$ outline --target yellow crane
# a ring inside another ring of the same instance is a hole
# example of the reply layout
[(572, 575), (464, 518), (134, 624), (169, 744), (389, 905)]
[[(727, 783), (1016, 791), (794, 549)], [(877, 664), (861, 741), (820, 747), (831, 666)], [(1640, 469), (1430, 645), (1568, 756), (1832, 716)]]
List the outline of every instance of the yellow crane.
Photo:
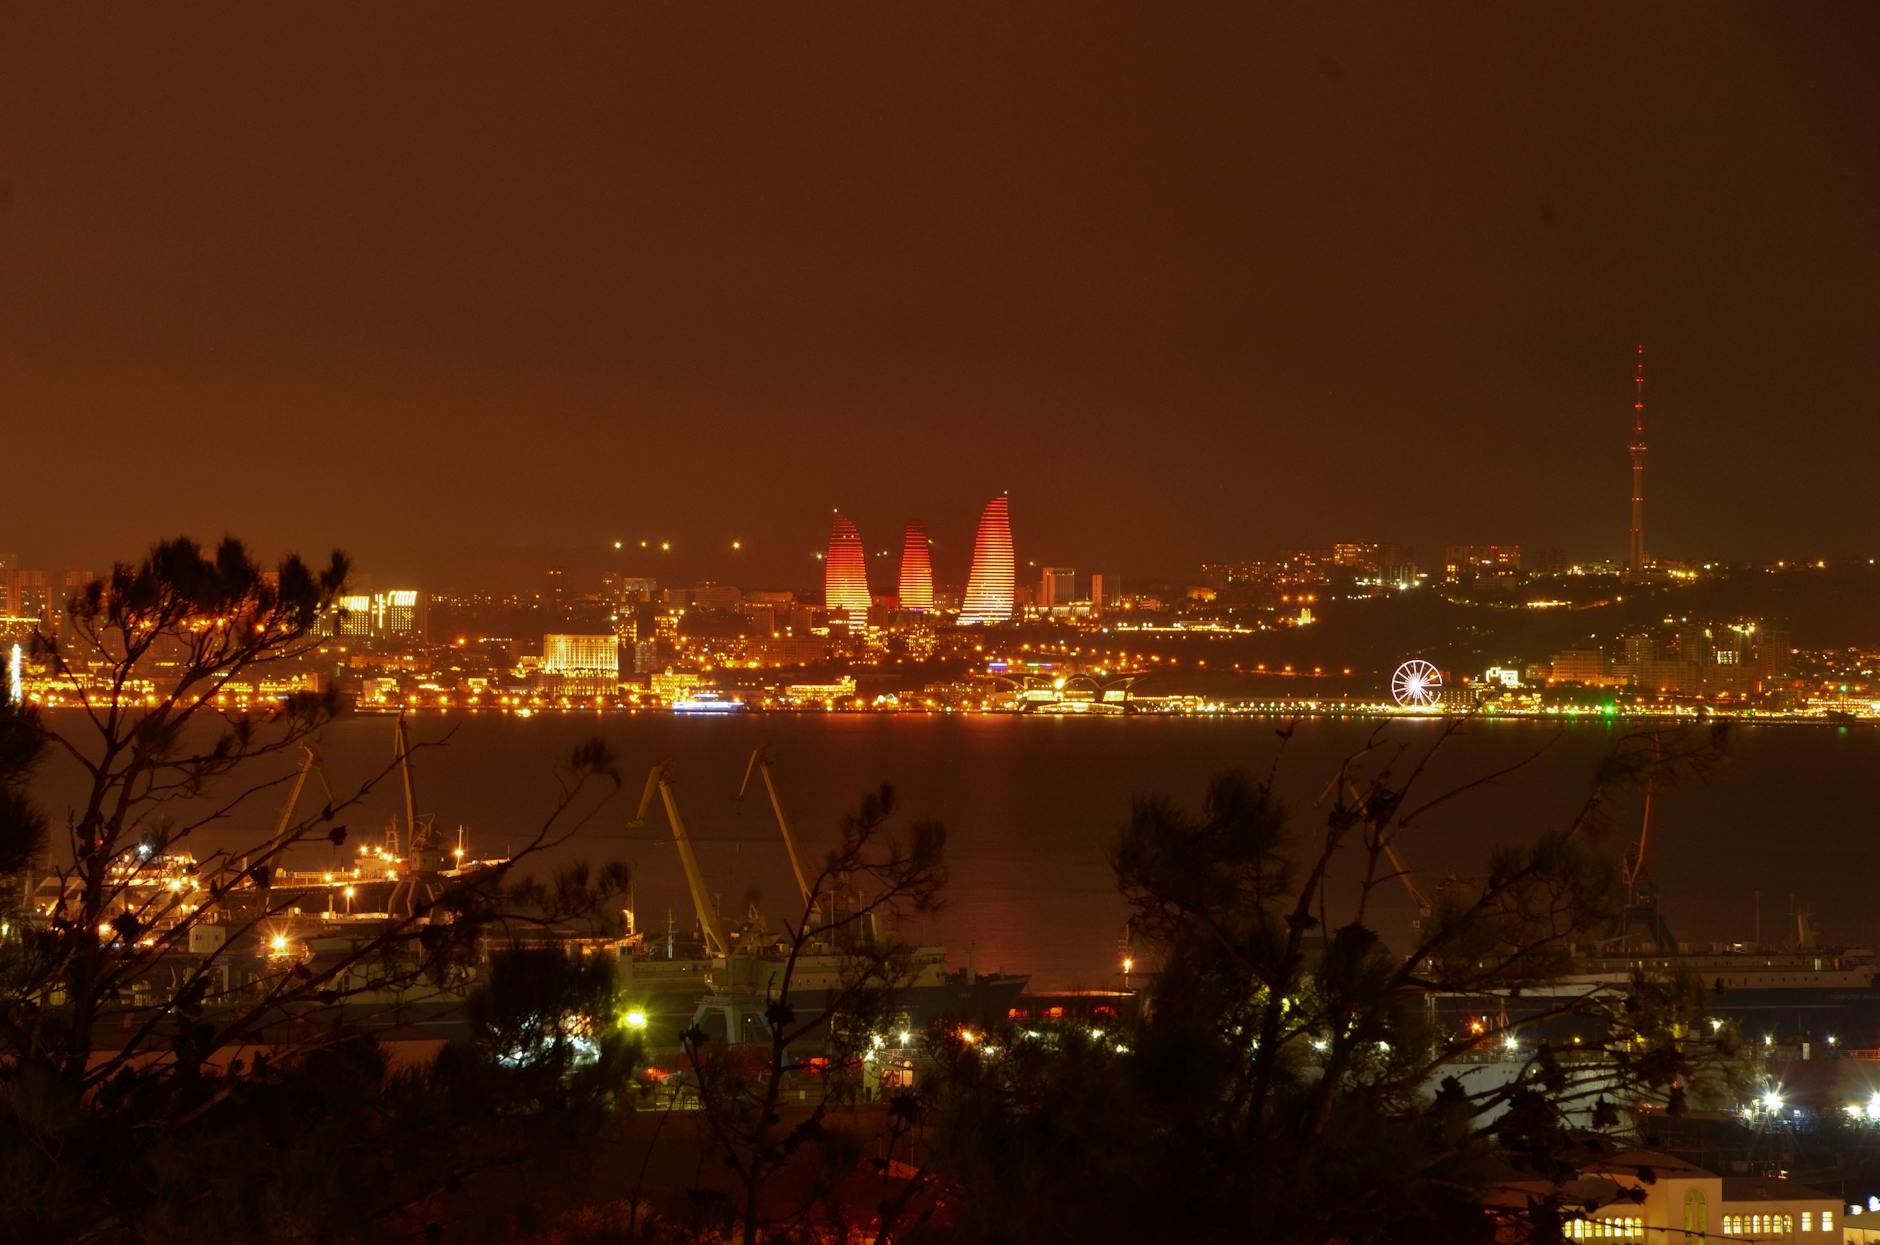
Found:
[(812, 924), (817, 924), (814, 899), (810, 883), (781, 803), (770, 759), (765, 746), (753, 750), (736, 798), (736, 805), (740, 811), (754, 775), (761, 775), (799, 890), (805, 912), (809, 914)]
[(632, 827), (637, 829), (644, 824), (655, 795), (659, 797), (664, 807), (673, 835), (678, 854), (704, 935), (709, 953), (721, 955), (729, 953), (729, 942), (710, 896), (679, 810), (668, 764), (663, 762), (652, 767)]

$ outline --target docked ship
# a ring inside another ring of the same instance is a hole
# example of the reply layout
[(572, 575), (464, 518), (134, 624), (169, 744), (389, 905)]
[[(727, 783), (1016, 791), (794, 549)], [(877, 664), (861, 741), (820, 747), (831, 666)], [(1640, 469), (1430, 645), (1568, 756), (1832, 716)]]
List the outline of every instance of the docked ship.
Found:
[[(1704, 988), (1706, 1019), (1715, 1027), (1730, 1025), (1746, 1040), (1758, 1043), (1870, 1049), (1880, 1048), (1880, 964), (1871, 948), (1823, 943), (1805, 904), (1792, 909), (1793, 937), (1788, 943), (1680, 941), (1660, 912), (1647, 863), (1653, 798), (1647, 790), (1638, 840), (1626, 850), (1622, 872), (1627, 901), (1610, 936), (1591, 945), (1571, 947), (1571, 968), (1556, 979), (1515, 992), (1444, 996), (1437, 1002), (1444, 1026), (1452, 1030), (1480, 1032), (1558, 1009), (1578, 998), (1625, 996), (1638, 976), (1659, 980), (1689, 979)], [(1538, 1035), (1568, 1038), (1584, 1023), (1569, 1016), (1535, 1026)]]
[[(322, 869), (287, 868), (280, 862), (299, 839), (292, 827), (309, 779), (325, 780), (316, 753), (307, 748), (271, 835), (246, 857), (216, 853), (205, 860), (154, 839), (123, 852), (107, 865), (97, 934), (105, 948), (135, 966), (126, 987), (140, 1005), (164, 1001), (205, 980), (212, 996), (237, 1009), (244, 998), (277, 987), (284, 969), (315, 978), (328, 966), (351, 964), (365, 947), (384, 953), (369, 966), (359, 962), (331, 981), (332, 990), (358, 1005), (375, 1007), (422, 996), (443, 1008), (460, 1006), (475, 968), (410, 989), (386, 986), (375, 978), (400, 979), (386, 968), (400, 958), (416, 965), (418, 940), (427, 926), (450, 916), (427, 911), (434, 897), (508, 863), (472, 857), (463, 827), (447, 851), (432, 817), (417, 815), (402, 719), (396, 727), (394, 761), (403, 776), (403, 822), (394, 816), (379, 841), (346, 847), (332, 839), (333, 861)], [(83, 879), (70, 869), (45, 872), (23, 895), (22, 916), (32, 925), (53, 928), (69, 926), (83, 909)]]
[[(509, 860), (475, 858), (461, 826), (448, 850), (431, 815), (418, 815), (402, 721), (394, 758), (403, 778), (403, 806), (377, 842), (339, 848), (330, 868), (283, 868), (303, 788), (319, 772), (317, 756), (307, 751), (272, 836), (249, 858), (198, 860), (187, 852), (153, 845), (130, 850), (113, 862), (107, 882), (111, 901), (100, 917), (100, 939), (119, 953), (139, 960), (130, 991), (141, 1005), (165, 1001), (206, 975), (214, 996), (230, 1003), (277, 986), (284, 971), (325, 980), (343, 1012), (445, 1038), (460, 1030), (462, 1005), (491, 955), (526, 945), (615, 957), (622, 1002), (658, 1021), (655, 1040), (665, 1046), (704, 1011), (706, 1001), (763, 1012), (763, 1001), (780, 990), (789, 947), (754, 911), (735, 929), (727, 928), (709, 897), (665, 767), (655, 768), (638, 816), (643, 822), (652, 798), (663, 798), (698, 918), (698, 934), (647, 937), (628, 907), (623, 937), (536, 926), (528, 938), (485, 932), (473, 959), (455, 964), (445, 978), (410, 979), (420, 959), (427, 926), (450, 915), (429, 911), (435, 897), (507, 867)], [(829, 923), (841, 932), (800, 949), (790, 980), (790, 996), (799, 1016), (815, 1016), (858, 972), (893, 947), (891, 979), (872, 983), (892, 991), (894, 1022), (911, 1029), (943, 1016), (978, 1019), (1002, 1018), (1015, 1006), (1028, 977), (951, 968), (944, 946), (901, 947), (869, 919)], [(49, 926), (70, 921), (79, 907), (79, 882), (70, 871), (54, 871), (31, 888), (24, 907), (33, 922)], [(811, 893), (766, 760), (754, 755), (745, 783), (762, 774), (807, 910)]]

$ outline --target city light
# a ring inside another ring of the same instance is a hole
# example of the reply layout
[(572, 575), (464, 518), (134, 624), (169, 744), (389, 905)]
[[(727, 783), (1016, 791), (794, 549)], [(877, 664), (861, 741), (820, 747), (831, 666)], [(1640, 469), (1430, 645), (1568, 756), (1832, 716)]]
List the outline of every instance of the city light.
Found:
[(982, 512), (975, 540), (973, 557), (959, 619), (961, 626), (1006, 622), (1012, 617), (1015, 606), (1015, 566), (1008, 497), (1002, 493), (989, 501)]
[(866, 557), (860, 534), (853, 523), (838, 511), (833, 515), (824, 574), (824, 607), (830, 610), (844, 610), (853, 619), (865, 619), (872, 602), (867, 576)]
[(15, 292), (0, 391), (10, 428), (0, 555), (0, 1115), (4, 1240), (723, 1240), (1789, 1243), (1880, 1237), (1880, 997), (1864, 804), (1880, 761), (1880, 569), (1871, 495), (1876, 252), (1880, 7), (1434, 11), (1236, 6), (870, 6), (860, 14), (670, 5), (430, 13), (129, 11), (129, 26), (62, 4), (9, 24), (0, 267)]

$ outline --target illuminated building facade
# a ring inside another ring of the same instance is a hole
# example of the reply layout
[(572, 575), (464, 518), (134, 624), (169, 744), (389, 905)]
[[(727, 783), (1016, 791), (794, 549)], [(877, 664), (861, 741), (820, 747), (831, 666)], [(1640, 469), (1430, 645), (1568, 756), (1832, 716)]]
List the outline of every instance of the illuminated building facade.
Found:
[(426, 605), (423, 593), (416, 590), (394, 590), (372, 594), (347, 594), (338, 599), (335, 614), (328, 619), (326, 630), (331, 634), (344, 637), (385, 639), (422, 639), (426, 629)]
[(422, 636), (424, 632), (424, 606), (421, 594), (415, 590), (393, 590), (375, 595), (373, 599), (373, 617), (374, 633), (383, 636)]
[(549, 634), (544, 637), (544, 647), (539, 669), (543, 690), (564, 695), (584, 695), (610, 693), (617, 688), (619, 681), (620, 643), (614, 634)]
[(838, 511), (834, 515), (825, 558), (825, 609), (844, 610), (858, 620), (865, 617), (872, 600), (867, 579), (866, 556), (861, 537), (855, 525)]
[(1013, 615), (1015, 599), (1015, 559), (1007, 496), (1002, 493), (989, 501), (982, 512), (975, 540), (973, 558), (959, 620), (962, 625), (969, 625), (1008, 622)]
[(333, 633), (340, 636), (353, 637), (368, 637), (372, 632), (372, 597), (368, 594), (350, 594), (341, 596), (337, 602), (337, 612), (332, 621)]
[(618, 672), (618, 640), (613, 634), (549, 634), (544, 637), (544, 648), (541, 669), (555, 673)]
[(907, 611), (924, 612), (933, 610), (933, 581), (929, 541), (924, 524), (919, 521), (910, 521), (905, 528), (899, 575), (899, 592), (900, 608)]

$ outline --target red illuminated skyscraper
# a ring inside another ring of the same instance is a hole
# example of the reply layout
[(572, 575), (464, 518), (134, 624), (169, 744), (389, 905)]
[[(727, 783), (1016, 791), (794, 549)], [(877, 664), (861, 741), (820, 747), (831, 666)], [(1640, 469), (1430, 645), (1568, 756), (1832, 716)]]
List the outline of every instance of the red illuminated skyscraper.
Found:
[(825, 607), (831, 610), (842, 609), (857, 617), (864, 617), (872, 602), (866, 574), (866, 558), (860, 534), (854, 524), (838, 511), (834, 516), (825, 559)]
[(933, 607), (933, 583), (929, 544), (924, 524), (919, 521), (910, 521), (905, 528), (899, 578), (900, 608), (910, 611), (931, 611)]
[(988, 502), (981, 515), (975, 542), (973, 559), (959, 620), (962, 625), (1007, 622), (1013, 616), (1015, 597), (1015, 560), (1007, 497), (1003, 493)]

